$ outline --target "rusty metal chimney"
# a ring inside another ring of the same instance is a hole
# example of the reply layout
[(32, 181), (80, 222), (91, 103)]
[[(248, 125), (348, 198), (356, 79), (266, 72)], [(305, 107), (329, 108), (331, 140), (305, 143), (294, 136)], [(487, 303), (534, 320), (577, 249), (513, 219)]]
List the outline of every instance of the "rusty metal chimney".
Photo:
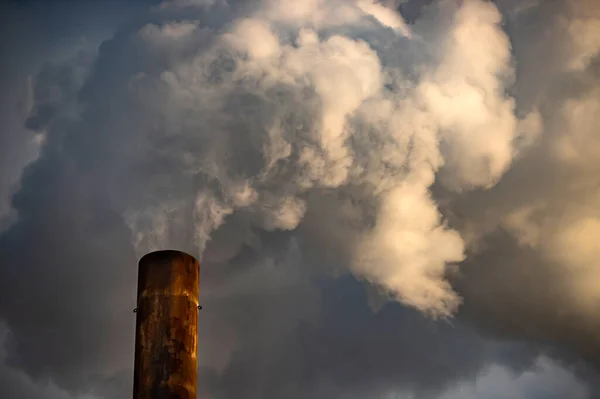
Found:
[(196, 399), (197, 373), (197, 342), (199, 287), (199, 264), (195, 258), (183, 252), (169, 250), (149, 253), (139, 260), (135, 352), (133, 399)]

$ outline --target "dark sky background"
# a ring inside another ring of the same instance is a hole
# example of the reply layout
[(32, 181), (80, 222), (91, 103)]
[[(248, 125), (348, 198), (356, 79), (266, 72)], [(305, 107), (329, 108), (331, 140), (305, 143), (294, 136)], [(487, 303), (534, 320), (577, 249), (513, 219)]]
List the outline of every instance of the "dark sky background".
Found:
[[(459, 231), (467, 245), (467, 258), (447, 278), (464, 301), (454, 318), (435, 320), (405, 304), (384, 299), (373, 285), (345, 271), (345, 255), (330, 257), (312, 233), (320, 228), (319, 213), (311, 214), (293, 231), (268, 231), (247, 221), (247, 215), (233, 214), (215, 234), (202, 267), (199, 398), (296, 399), (528, 399), (600, 399), (598, 373), (600, 316), (592, 316), (597, 294), (596, 233), (600, 140), (595, 123), (600, 77), (600, 7), (592, 0), (521, 1), (497, 0), (511, 46), (515, 76), (507, 91), (515, 97), (517, 114), (538, 110), (544, 130), (536, 144), (514, 157), (514, 164), (493, 188), (455, 193), (438, 180), (430, 190), (447, 224)], [(240, 3), (210, 15), (180, 1), (175, 11), (149, 11), (159, 1), (27, 0), (0, 2), (0, 399), (115, 399), (131, 397), (137, 250), (118, 197), (112, 196), (112, 178), (119, 175), (132, 176), (117, 159), (139, 143), (119, 138), (120, 129), (150, 125), (155, 121), (142, 112), (146, 104), (128, 93), (139, 71), (153, 77), (187, 62), (212, 38), (207, 34), (179, 47), (141, 43), (135, 35), (151, 22), (158, 24), (191, 20), (215, 30), (246, 10)], [(387, 4), (401, 11), (411, 25), (436, 20), (435, 1), (412, 0)]]

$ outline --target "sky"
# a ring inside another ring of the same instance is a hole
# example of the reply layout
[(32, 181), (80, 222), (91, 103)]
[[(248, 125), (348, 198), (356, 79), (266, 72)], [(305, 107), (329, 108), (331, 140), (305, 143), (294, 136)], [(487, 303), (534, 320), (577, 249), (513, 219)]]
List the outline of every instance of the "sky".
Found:
[(600, 232), (600, 138), (597, 120), (600, 108), (600, 3), (594, 0), (418, 0), (373, 2), (369, 0), (218, 0), (52, 1), (31, 0), (0, 3), (0, 369), (0, 399), (111, 399), (131, 396), (137, 260), (150, 250), (183, 249), (201, 262), (198, 398), (380, 399), (600, 399), (599, 250), (595, 239)]

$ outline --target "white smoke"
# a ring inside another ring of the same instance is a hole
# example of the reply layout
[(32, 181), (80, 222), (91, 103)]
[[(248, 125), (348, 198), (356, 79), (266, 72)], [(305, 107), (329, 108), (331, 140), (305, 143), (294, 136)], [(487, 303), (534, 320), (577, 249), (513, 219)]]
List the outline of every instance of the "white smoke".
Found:
[[(351, 272), (368, 281), (393, 298), (435, 316), (449, 316), (461, 302), (445, 278), (448, 266), (463, 260), (464, 244), (459, 234), (445, 225), (429, 190), (437, 175), (448, 188), (457, 191), (492, 187), (510, 166), (518, 150), (516, 140), (521, 136), (536, 136), (539, 125), (535, 112), (522, 120), (515, 115), (515, 101), (505, 93), (513, 78), (510, 42), (500, 26), (502, 16), (492, 3), (474, 0), (457, 7), (454, 1), (442, 1), (410, 30), (397, 12), (365, 1), (312, 1), (268, 0), (252, 11), (219, 27), (204, 26), (202, 20), (164, 21), (145, 26), (131, 35), (130, 44), (144, 48), (144, 55), (165, 64), (159, 71), (138, 71), (127, 78), (128, 117), (112, 117), (111, 131), (121, 142), (118, 177), (113, 184), (114, 201), (125, 211), (141, 251), (173, 246), (202, 252), (212, 233), (232, 214), (240, 215), (250, 226), (270, 230), (294, 230), (302, 223), (305, 213), (319, 207), (319, 197), (336, 197), (334, 206), (339, 228), (323, 227), (323, 242), (351, 235), (353, 243), (340, 250), (347, 253)], [(197, 4), (205, 18), (222, 4)], [(181, 6), (175, 1), (158, 8), (158, 13)], [(343, 212), (364, 216), (357, 222)]]

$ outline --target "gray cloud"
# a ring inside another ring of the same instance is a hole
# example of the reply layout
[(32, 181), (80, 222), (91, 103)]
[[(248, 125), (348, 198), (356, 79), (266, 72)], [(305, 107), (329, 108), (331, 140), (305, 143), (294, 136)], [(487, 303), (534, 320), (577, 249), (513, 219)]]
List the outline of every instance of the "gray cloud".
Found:
[(535, 366), (530, 370), (523, 373), (515, 373), (497, 366), (490, 367), (478, 377), (475, 384), (460, 384), (452, 390), (439, 398), (444, 399), (497, 398), (534, 399), (541, 398), (588, 398), (589, 392), (572, 373), (560, 367), (549, 359), (541, 357), (537, 359)]

